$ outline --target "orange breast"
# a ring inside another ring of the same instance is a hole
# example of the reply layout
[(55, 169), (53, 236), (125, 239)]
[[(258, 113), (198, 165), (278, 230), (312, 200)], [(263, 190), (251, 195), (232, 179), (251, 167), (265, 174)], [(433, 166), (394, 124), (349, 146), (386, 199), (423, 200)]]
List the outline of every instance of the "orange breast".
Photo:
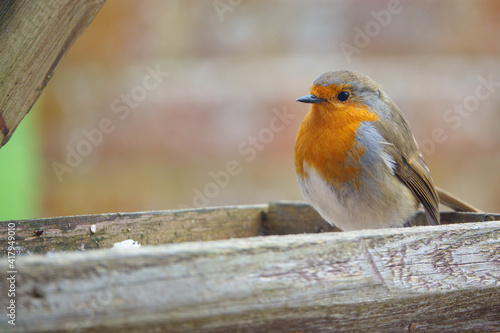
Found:
[(342, 187), (344, 183), (350, 183), (356, 187), (360, 185), (360, 177), (361, 171), (360, 160), (366, 151), (365, 147), (358, 145), (355, 139), (356, 131), (362, 122), (378, 120), (379, 116), (375, 113), (370, 111), (364, 106), (357, 103), (337, 103), (313, 104), (301, 125), (298, 132), (295, 145), (295, 164), (298, 175), (307, 178), (308, 176), (304, 169), (304, 163), (313, 168), (332, 186)]

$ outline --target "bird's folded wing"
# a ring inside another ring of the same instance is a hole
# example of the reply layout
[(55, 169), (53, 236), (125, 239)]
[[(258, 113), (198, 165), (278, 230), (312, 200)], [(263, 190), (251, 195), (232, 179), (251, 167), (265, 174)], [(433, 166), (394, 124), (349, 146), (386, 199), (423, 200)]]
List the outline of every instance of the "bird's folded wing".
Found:
[[(440, 224), (439, 209), (439, 198), (434, 187), (432, 178), (426, 164), (423, 160), (417, 144), (411, 132), (411, 130), (403, 114), (394, 106), (390, 111), (390, 116), (393, 121), (376, 121), (373, 123), (381, 135), (390, 145), (385, 146), (386, 152), (393, 158), (396, 163), (394, 170), (395, 175), (405, 184), (418, 199), (424, 207), (429, 224)], [(387, 105), (394, 105), (392, 102)]]
[(439, 207), (439, 198), (433, 184), (423, 160), (419, 161), (407, 160), (405, 157), (401, 156), (396, 161), (397, 164), (394, 170), (396, 175), (411, 191), (419, 200), (424, 207), (429, 224), (435, 225), (440, 224)]

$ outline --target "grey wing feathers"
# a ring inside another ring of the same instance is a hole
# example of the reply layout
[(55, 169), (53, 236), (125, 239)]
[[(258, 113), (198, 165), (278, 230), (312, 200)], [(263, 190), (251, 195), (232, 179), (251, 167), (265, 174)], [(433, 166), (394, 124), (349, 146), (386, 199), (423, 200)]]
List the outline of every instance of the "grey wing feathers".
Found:
[(411, 132), (409, 125), (403, 115), (388, 98), (386, 102), (389, 107), (391, 119), (399, 121), (390, 121), (386, 118), (385, 121), (375, 121), (374, 125), (385, 140), (392, 144), (385, 147), (386, 152), (393, 158), (396, 164), (394, 171), (396, 175), (411, 191), (418, 199), (424, 207), (429, 224), (440, 224), (439, 207), (439, 198), (429, 171), (425, 163), (422, 158), (419, 148)]
[(424, 207), (429, 224), (434, 225), (440, 224), (439, 207), (439, 199), (431, 178), (427, 170), (419, 162), (413, 163), (410, 161), (406, 161), (404, 157), (402, 157), (403, 161), (396, 166), (395, 173), (398, 177), (411, 191), (419, 200)]

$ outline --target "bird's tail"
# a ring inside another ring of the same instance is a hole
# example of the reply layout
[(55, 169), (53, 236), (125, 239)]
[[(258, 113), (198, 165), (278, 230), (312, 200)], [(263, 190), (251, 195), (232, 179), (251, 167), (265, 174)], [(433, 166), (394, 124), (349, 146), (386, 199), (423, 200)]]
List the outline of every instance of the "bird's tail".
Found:
[(436, 190), (439, 198), (440, 203), (456, 211), (469, 212), (482, 212), (482, 211), (467, 203), (457, 198), (450, 193), (438, 187), (435, 187)]

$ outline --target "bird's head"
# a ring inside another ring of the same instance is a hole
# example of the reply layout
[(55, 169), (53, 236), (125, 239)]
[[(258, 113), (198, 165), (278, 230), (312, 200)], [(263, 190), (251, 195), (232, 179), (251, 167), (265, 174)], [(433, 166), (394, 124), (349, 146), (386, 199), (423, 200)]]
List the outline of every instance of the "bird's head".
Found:
[(300, 102), (314, 104), (313, 109), (323, 110), (327, 112), (346, 111), (353, 107), (357, 108), (361, 107), (364, 108), (373, 109), (375, 105), (379, 104), (385, 96), (380, 85), (367, 76), (356, 72), (345, 70), (339, 70), (325, 73), (315, 80), (310, 90), (310, 94), (296, 99)]

